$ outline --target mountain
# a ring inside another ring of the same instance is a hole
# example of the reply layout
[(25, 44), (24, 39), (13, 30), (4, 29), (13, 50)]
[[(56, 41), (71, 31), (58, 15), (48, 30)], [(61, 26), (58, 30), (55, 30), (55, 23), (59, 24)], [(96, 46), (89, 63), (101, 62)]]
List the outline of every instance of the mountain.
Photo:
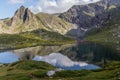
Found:
[(65, 20), (74, 24), (77, 24), (78, 26), (78, 28), (76, 32), (77, 32), (77, 36), (79, 37), (84, 36), (85, 32), (92, 29), (93, 28), (97, 28), (104, 27), (102, 26), (106, 23), (104, 21), (109, 19), (110, 18), (110, 14), (109, 13), (107, 14), (103, 14), (110, 11), (111, 10), (116, 8), (120, 6), (120, 1), (118, 0), (102, 0), (98, 2), (85, 5), (75, 5), (66, 12), (63, 13), (59, 15), (59, 17)]
[(105, 20), (106, 24), (103, 25), (105, 26), (100, 29), (94, 29), (88, 32), (86, 36), (86, 38), (87, 40), (96, 42), (101, 43), (108, 43), (106, 44), (112, 46), (117, 45), (118, 48), (117, 48), (120, 52), (120, 7), (117, 8), (105, 13), (105, 15), (109, 13), (110, 15), (110, 19), (106, 21)]
[(45, 29), (45, 30), (59, 33), (63, 35), (67, 33), (70, 30), (74, 28), (74, 27), (71, 23), (67, 22), (66, 21), (59, 18), (59, 17), (48, 14), (41, 13), (37, 14), (33, 14), (29, 9), (24, 7), (25, 6), (21, 6), (15, 13), (13, 17), (12, 18), (8, 18), (0, 21), (0, 31), (1, 29), (0, 33), (2, 34), (3, 33), (13, 34), (18, 33), (29, 31), (30, 31), (38, 29)]
[(66, 35), (68, 31), (75, 28), (72, 23), (67, 22), (56, 16), (48, 14), (43, 13), (33, 14), (29, 9), (24, 7), (25, 6), (21, 6), (15, 13), (13, 17), (12, 18), (8, 18), (0, 20), (0, 52), (2, 49), (2, 51), (4, 50), (21, 48), (33, 46), (44, 45), (55, 45), (70, 44), (74, 42), (74, 39), (70, 38), (67, 36)]
[(57, 32), (64, 35), (68, 33), (67, 32), (77, 27), (74, 26), (74, 25), (68, 22), (67, 22), (64, 20), (56, 16), (48, 14), (42, 13), (38, 13), (37, 15), (36, 13), (37, 21), (38, 19), (39, 23), (42, 23), (42, 25), (46, 26), (43, 28), (49, 31), (56, 32)]

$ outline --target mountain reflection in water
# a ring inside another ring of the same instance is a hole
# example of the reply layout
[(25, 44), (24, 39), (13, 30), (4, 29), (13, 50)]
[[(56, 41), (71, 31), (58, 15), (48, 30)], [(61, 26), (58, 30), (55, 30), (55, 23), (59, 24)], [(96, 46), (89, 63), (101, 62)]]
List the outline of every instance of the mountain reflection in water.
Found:
[[(51, 54), (46, 56), (42, 56), (36, 55), (35, 56), (33, 59), (33, 60), (46, 62), (50, 64), (59, 68), (61, 68), (67, 70), (75, 70), (88, 69), (88, 70), (91, 69), (96, 69), (100, 67), (90, 64), (88, 64), (84, 62), (76, 62), (71, 60), (66, 56), (63, 55), (59, 53), (53, 53)], [(19, 55), (11, 52), (2, 52), (4, 53), (0, 53), (0, 63), (4, 63), (2, 64), (7, 63), (12, 63), (17, 61), (21, 59), (19, 58), (23, 57)]]

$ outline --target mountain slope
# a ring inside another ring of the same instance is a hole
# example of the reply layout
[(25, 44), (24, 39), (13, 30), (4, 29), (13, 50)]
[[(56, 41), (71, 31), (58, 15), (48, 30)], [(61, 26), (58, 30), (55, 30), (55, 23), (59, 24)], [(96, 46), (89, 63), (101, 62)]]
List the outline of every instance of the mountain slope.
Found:
[(120, 6), (120, 1), (118, 0), (102, 0), (98, 2), (85, 5), (76, 5), (71, 8), (66, 12), (59, 15), (59, 17), (65, 20), (74, 24), (77, 24), (78, 26), (78, 31), (79, 32), (75, 31), (79, 34), (76, 36), (80, 37), (84, 35), (85, 34), (81, 35), (81, 34), (87, 31), (92, 29), (93, 28), (98, 28), (103, 27), (104, 23), (105, 23), (104, 20), (111, 18), (108, 16), (110, 16), (109, 12), (108, 14), (103, 14), (113, 9), (115, 9)]
[(74, 28), (72, 24), (64, 21), (64, 20), (61, 19), (55, 16), (48, 14), (40, 13), (36, 15), (32, 13), (29, 9), (24, 7), (25, 6), (21, 6), (15, 13), (15, 14), (12, 18), (8, 19), (1, 20), (3, 21), (1, 22), (0, 20), (0, 31), (1, 29), (0, 33), (2, 34), (3, 33), (13, 34), (18, 33), (29, 31), (30, 31), (38, 29), (44, 29), (50, 31), (59, 33), (64, 35), (65, 34), (70, 30)]
[[(120, 7), (119, 7), (115, 9), (110, 11), (109, 13), (110, 15), (110, 19), (106, 21), (105, 25), (104, 23), (104, 28), (93, 30), (87, 33), (86, 38), (86, 40), (91, 41), (97, 42), (100, 43), (109, 45), (114, 47), (115, 48), (116, 46), (119, 51), (120, 49)], [(108, 14), (107, 12), (106, 14)]]
[[(94, 3), (87, 4), (83, 5), (75, 5), (66, 12), (59, 15), (59, 17), (63, 19), (72, 23), (78, 24), (78, 26), (83, 27), (91, 27), (92, 25), (92, 21), (90, 20), (100, 14), (103, 14), (104, 16), (104, 12), (106, 12), (108, 10), (114, 9), (115, 8), (119, 6), (120, 6), (120, 4), (119, 0), (101, 0), (101, 1)], [(86, 24), (91, 24), (89, 25)]]
[(64, 36), (60, 34), (55, 32), (51, 32), (43, 29), (37, 29), (39, 30), (35, 30), (22, 33), (16, 34), (1, 34), (0, 37), (0, 51), (4, 50), (8, 49), (6, 50), (11, 49), (22, 48), (34, 46), (41, 46), (48, 45), (46, 46), (54, 45), (58, 45), (67, 44), (65, 43), (70, 44), (74, 42), (74, 39), (67, 37)]
[(45, 29), (49, 31), (56, 32), (63, 34), (65, 34), (72, 29), (76, 28), (71, 24), (67, 22), (64, 20), (63, 20), (60, 18), (56, 16), (48, 14), (42, 13), (38, 13), (37, 15), (36, 13), (37, 21), (38, 19), (39, 23), (42, 23), (45, 27)]

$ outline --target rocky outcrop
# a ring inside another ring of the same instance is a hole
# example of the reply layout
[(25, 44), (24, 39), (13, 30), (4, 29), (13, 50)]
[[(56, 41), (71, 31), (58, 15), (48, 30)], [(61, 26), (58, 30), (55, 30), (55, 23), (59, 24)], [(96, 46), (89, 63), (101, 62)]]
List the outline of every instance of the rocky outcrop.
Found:
[(27, 8), (26, 8), (23, 6), (21, 6), (20, 9), (18, 9), (15, 13), (15, 14), (11, 19), (11, 25), (9, 26), (14, 26), (18, 23), (26, 23), (32, 21), (30, 20), (35, 21), (35, 17), (33, 13)]
[(3, 28), (0, 28), (2, 30), (5, 26), (7, 29), (2, 32), (4, 33), (12, 34), (19, 33), (29, 31), (31, 31), (37, 29), (38, 29), (38, 25), (37, 20), (33, 13), (27, 8), (26, 8), (23, 6), (21, 6), (15, 13), (13, 17), (12, 18), (4, 19), (3, 21), (3, 25), (1, 27)]

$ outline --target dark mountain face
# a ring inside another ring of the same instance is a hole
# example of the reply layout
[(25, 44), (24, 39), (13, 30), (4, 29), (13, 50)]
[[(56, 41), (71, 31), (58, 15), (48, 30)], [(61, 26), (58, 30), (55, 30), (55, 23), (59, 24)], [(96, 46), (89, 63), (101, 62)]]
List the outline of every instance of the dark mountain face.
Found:
[(120, 1), (118, 0), (101, 0), (101, 2), (105, 2), (111, 4), (109, 5), (113, 5), (120, 6)]
[[(120, 6), (120, 1), (118, 0), (101, 0), (101, 1), (94, 3), (93, 3), (86, 5), (76, 5), (74, 6), (66, 12), (59, 15), (59, 17), (65, 20), (74, 24), (77, 24), (78, 25), (78, 29), (77, 31), (79, 32), (77, 32), (79, 36), (77, 37), (81, 36), (85, 35), (84, 34), (87, 30), (91, 30), (93, 28), (98, 28), (103, 27), (103, 25), (107, 22), (104, 22), (108, 20), (112, 17), (111, 16), (109, 12), (110, 11), (113, 9), (115, 9)], [(84, 35), (81, 35), (82, 34)]]

